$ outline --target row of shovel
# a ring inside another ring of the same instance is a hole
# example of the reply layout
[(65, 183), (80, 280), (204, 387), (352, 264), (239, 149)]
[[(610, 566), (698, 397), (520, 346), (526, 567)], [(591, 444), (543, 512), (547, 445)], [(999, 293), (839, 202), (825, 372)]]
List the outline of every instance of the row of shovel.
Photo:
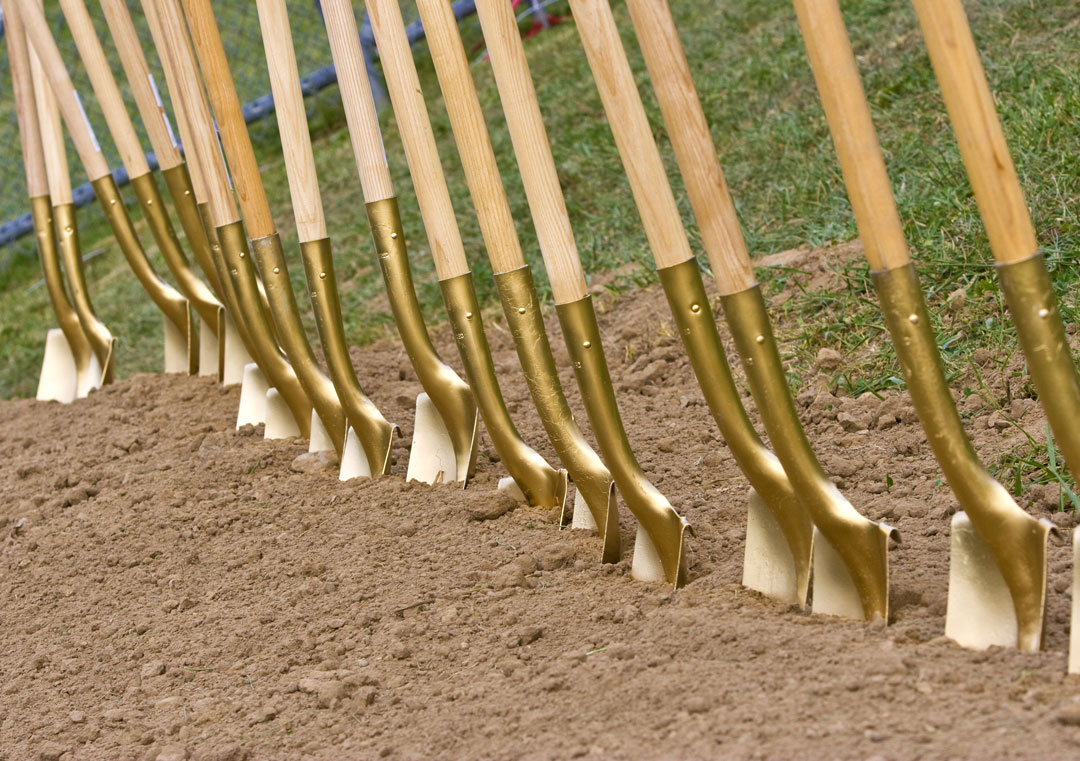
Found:
[[(257, 5), (309, 295), (327, 369), (324, 373), (308, 341), (210, 0), (141, 0), (174, 107), (175, 136), (124, 0), (100, 2), (197, 271), (179, 241), (83, 0), (59, 0), (144, 216), (177, 285), (169, 285), (149, 264), (37, 0), (3, 0), (19, 125), (42, 266), (59, 328), (49, 333), (38, 396), (69, 401), (112, 379), (114, 337), (94, 313), (83, 272), (63, 142), (66, 126), (128, 263), (164, 316), (166, 372), (202, 372), (242, 386), (237, 425), (264, 421), (266, 437), (308, 436), (312, 450), (336, 449), (343, 479), (387, 474), (395, 429), (365, 394), (350, 360), (285, 0), (258, 0)], [(571, 479), (576, 487), (573, 525), (597, 530), (605, 563), (621, 558), (616, 493), (638, 521), (632, 575), (679, 586), (687, 580), (687, 522), (642, 473), (623, 429), (594, 313), (521, 38), (509, 0), (477, 0), (477, 9), (562, 331), (599, 454), (585, 440), (561, 389), (532, 276), (522, 251), (456, 21), (446, 0), (416, 0), (508, 325), (535, 405), (564, 469), (552, 467), (520, 438), (503, 401), (398, 0), (368, 0), (367, 7), (435, 267), (467, 379), (460, 378), (434, 351), (415, 295), (399, 212), (350, 0), (323, 0), (322, 7), (371, 230), (396, 326), (421, 385), (407, 479), (467, 482), (474, 466), (480, 417), (509, 475), (500, 485), (536, 506), (563, 507)], [(626, 1), (719, 291), (722, 308), (773, 450), (766, 448), (748, 418), (731, 375), (706, 292), (608, 0), (569, 0), (573, 14), (678, 329), (716, 422), (750, 485), (743, 583), (768, 595), (822, 613), (869, 620), (889, 618), (888, 548), (896, 530), (859, 514), (825, 475), (801, 426), (707, 122), (666, 0)], [(1046, 545), (1052, 526), (1025, 513), (979, 461), (954, 405), (837, 0), (793, 0), (886, 324), (928, 441), (961, 507), (952, 523), (947, 635), (966, 647), (1041, 648), (1046, 610)], [(960, 0), (913, 0), (997, 264), (997, 272), (1037, 391), (1070, 469), (1080, 468), (1080, 388), (1049, 277)], [(1080, 632), (1073, 631), (1069, 670), (1080, 671)]]

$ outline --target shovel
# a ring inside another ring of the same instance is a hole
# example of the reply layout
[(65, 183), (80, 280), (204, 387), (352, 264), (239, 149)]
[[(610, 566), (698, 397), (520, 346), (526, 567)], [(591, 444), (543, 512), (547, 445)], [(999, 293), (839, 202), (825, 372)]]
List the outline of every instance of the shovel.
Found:
[[(692, 254), (677, 206), (608, 3), (604, 1), (574, 3), (575, 20), (633, 193), (672, 313), (712, 413), (739, 465), (752, 483), (742, 584), (786, 603), (806, 605), (812, 560), (813, 524), (775, 456), (762, 444), (744, 409), (721, 343), (696, 260)], [(673, 87), (670, 77), (683, 86), (689, 79), (670, 15), (653, 3), (645, 10), (660, 17), (648, 20), (649, 30), (641, 35), (642, 45), (658, 55), (648, 59), (651, 66), (658, 65), (656, 89)], [(714, 236), (728, 221), (709, 216), (702, 225)], [(693, 113), (692, 88), (689, 102), (677, 105), (685, 117)]]
[[(185, 165), (190, 171), (191, 194), (185, 187), (173, 189), (173, 183), (185, 180), (184, 174), (167, 174), (166, 179), (189, 244), (226, 310), (224, 326), (224, 344), (219, 343), (219, 351), (224, 350), (221, 381), (225, 385), (241, 384), (247, 367), (253, 365), (255, 374), (261, 379), (261, 392), (253, 395), (248, 388), (249, 403), (240, 407), (245, 410), (252, 405), (257, 409), (238, 417), (238, 425), (265, 423), (266, 382), (253, 358), (255, 351), (250, 333), (240, 314), (235, 289), (223, 257), (210, 214), (208, 180), (199, 161), (193, 159)], [(185, 28), (172, 35), (162, 24), (156, 2), (143, 0), (144, 11), (164, 72), (182, 142), (190, 153), (199, 142), (199, 131), (185, 107), (185, 101), (190, 102), (199, 119), (209, 121), (209, 113)], [(161, 13), (166, 13), (176, 0), (163, 0)], [(211, 135), (214, 150), (220, 151), (216, 136)], [(170, 12), (182, 19), (179, 9)], [(174, 56), (169, 49), (175, 45), (177, 52)]]
[[(150, 228), (179, 289), (192, 305), (200, 319), (199, 338), (199, 374), (222, 378), (224, 351), (224, 310), (215, 292), (221, 290), (209, 258), (209, 252), (195, 205), (190, 176), (179, 150), (179, 145), (166, 114), (155, 82), (143, 54), (140, 40), (124, 0), (103, 0), (101, 5), (130, 87), (171, 198), (186, 233), (190, 231), (189, 244), (208, 280), (215, 287), (213, 292), (196, 274), (179, 243), (152, 173), (133, 178), (132, 184)], [(72, 0), (83, 16), (86, 10), (81, 0)]]
[(1026, 651), (1038, 651), (1042, 645), (1046, 594), (1046, 543), (1053, 524), (1028, 516), (982, 465), (965, 433), (951, 396), (930, 319), (912, 262), (847, 32), (837, 0), (796, 0), (795, 6), (834, 141), (879, 300), (912, 399), (932, 449), (962, 510), (953, 517), (946, 635), (966, 647), (1015, 646)]
[[(662, 3), (631, 3), (633, 19), (697, 220), (702, 227), (707, 253), (722, 294), (721, 301), (759, 411), (778, 458), (796, 494), (815, 525), (813, 544), (813, 612), (856, 618), (888, 620), (888, 540), (896, 535), (892, 528), (869, 520), (856, 511), (826, 476), (811, 447), (796, 412), (759, 287), (755, 282), (749, 256), (711, 139), (669, 11)], [(757, 553), (754, 518), (766, 524), (767, 513), (751, 509), (747, 553)], [(760, 542), (767, 559), (780, 542)], [(673, 304), (676, 314), (687, 309), (685, 296)], [(589, 0), (584, 6), (601, 6), (599, 0)]]
[[(89, 343), (92, 355), (87, 361), (87, 370), (76, 380), (77, 395), (84, 396), (92, 389), (111, 382), (114, 377), (114, 352), (116, 340), (106, 326), (96, 315), (90, 297), (83, 264), (62, 124), (56, 100), (48, 84), (39, 59), (29, 44), (20, 16), (20, 23), (29, 52), (34, 94), (50, 198), (52, 205), (49, 222), (58, 247), (63, 270), (67, 276), (72, 306), (77, 316), (83, 333)], [(38, 213), (38, 218), (45, 217), (45, 211), (43, 207)], [(39, 229), (39, 236), (45, 232), (43, 220)]]
[[(30, 42), (37, 55), (57, 101), (64, 121), (114, 235), (130, 267), (148, 294), (164, 315), (165, 372), (197, 372), (198, 348), (193, 338), (189, 304), (183, 296), (157, 275), (143, 251), (115, 181), (112, 176), (42, 11), (33, 0), (13, 0), (20, 4), (20, 13)], [(80, 54), (88, 62), (87, 69), (112, 133), (118, 136), (117, 146), (130, 177), (146, 174), (149, 170), (123, 106), (122, 100), (111, 77), (102, 77), (109, 67), (94, 35), (92, 45), (78, 19), (70, 26), (77, 41), (81, 41)], [(57, 217), (57, 223), (65, 233), (74, 227), (69, 221)]]
[(52, 222), (52, 210), (42, 140), (33, 88), (30, 58), (24, 31), (16, 9), (9, 9), (7, 16), (8, 57), (12, 76), (13, 92), (27, 183), (40, 261), (50, 301), (59, 327), (48, 331), (36, 398), (67, 403), (87, 394), (100, 380), (101, 373), (88, 339), (68, 296), (61, 269)]
[(600, 530), (603, 562), (617, 562), (621, 553), (614, 485), (610, 473), (584, 437), (572, 415), (557, 374), (532, 276), (522, 251), (456, 21), (450, 7), (440, 0), (420, 0), (417, 4), (470, 191), (507, 320), (530, 393), (551, 442), (577, 488), (573, 526)]
[(469, 383), (495, 448), (521, 496), (531, 505), (563, 508), (567, 487), (567, 471), (553, 468), (522, 440), (505, 406), (484, 332), (482, 317), (424, 101), (400, 9), (397, 0), (369, 0), (367, 7), (395, 114), (444, 300)]
[[(997, 265), (997, 273), (1036, 389), (1057, 442), (1074, 477), (1080, 476), (1080, 435), (1075, 424), (1080, 418), (1080, 387), (1055, 296), (993, 100), (962, 5), (952, 0), (929, 2), (913, 2)], [(1080, 672), (1080, 643), (1076, 623), (1080, 618), (1080, 604), (1074, 589), (1072, 643), (1069, 672)], [(1080, 533), (1074, 531), (1074, 564), (1080, 555)], [(983, 544), (992, 540), (980, 531)]]
[(450, 479), (465, 484), (475, 468), (477, 421), (477, 406), (469, 386), (438, 356), (429, 338), (415, 294), (398, 207), (387, 165), (377, 115), (359, 49), (358, 34), (352, 6), (347, 0), (327, 0), (322, 5), (334, 63), (339, 72), (341, 93), (366, 208), (393, 316), (401, 340), (424, 391), (417, 399), (416, 416), (407, 477), (430, 483)]
[(510, 5), (500, 0), (478, 0), (477, 7), (505, 115), (538, 236), (557, 311), (583, 400), (606, 466), (610, 469), (617, 488), (639, 524), (631, 573), (635, 578), (652, 581), (665, 580), (676, 587), (685, 583), (688, 563), (684, 538), (690, 526), (646, 477), (634, 456), (621, 421), (603, 351), (594, 309), (588, 292), (524, 50)]
[(182, 135), (186, 124), (189, 136), (188, 155), (197, 176), (201, 176), (206, 184), (207, 200), (205, 208), (212, 256), (236, 327), (256, 361), (245, 366), (236, 426), (264, 421), (266, 439), (309, 435), (312, 407), (298, 381), (295, 372), (283, 355), (272, 330), (268, 310), (263, 304), (243, 225), (240, 221), (213, 121), (200, 84), (201, 80), (190, 45), (182, 12), (176, 0), (161, 0), (152, 18), (157, 20), (174, 77)]
[(284, 0), (259, 1), (258, 12), (293, 205), (306, 275), (316, 319), (316, 324), (334, 387), (345, 411), (348, 425), (340, 472), (341, 480), (362, 476), (382, 475), (389, 471), (391, 446), (396, 427), (388, 422), (362, 390), (349, 356), (324, 213), (288, 17)]

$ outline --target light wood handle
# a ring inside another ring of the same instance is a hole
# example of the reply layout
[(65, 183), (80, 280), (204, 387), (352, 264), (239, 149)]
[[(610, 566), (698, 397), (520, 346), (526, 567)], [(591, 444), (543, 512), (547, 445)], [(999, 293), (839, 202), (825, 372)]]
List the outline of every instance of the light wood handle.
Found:
[(64, 136), (62, 119), (56, 99), (49, 84), (42, 63), (30, 45), (29, 54), (31, 65), (32, 83), (46, 169), (50, 198), (54, 205), (73, 203), (70, 173)]
[[(172, 61), (167, 52), (167, 44), (155, 0), (142, 0), (143, 10), (166, 81), (166, 86), (171, 98), (177, 129), (180, 135), (181, 145), (187, 152), (195, 143), (189, 118), (184, 109), (182, 99), (179, 95), (180, 88)], [(208, 192), (201, 162), (191, 159), (188, 163), (188, 168), (196, 203), (201, 204), (208, 201)], [(167, 114), (163, 114), (164, 118), (168, 118)]]
[(150, 172), (144, 152), (108, 63), (103, 49), (83, 0), (60, 0), (61, 7), (109, 129), (111, 135), (130, 177), (142, 176)]
[(234, 186), (249, 236), (254, 239), (264, 237), (276, 231), (256, 158), (245, 122), (214, 14), (209, 0), (182, 0), (196, 54), (221, 136), (223, 147), (231, 169)]
[(888, 175), (839, 5), (836, 0), (795, 0), (794, 4), (824, 109), (830, 128), (866, 257), (873, 270), (898, 268), (910, 262), (907, 246)]
[(186, 139), (188, 164), (197, 168), (205, 180), (211, 219), (216, 227), (220, 227), (238, 221), (239, 217), (217, 135), (201, 84), (201, 79), (187, 34), (186, 25), (178, 0), (143, 0), (144, 7), (149, 9), (154, 4), (156, 13), (148, 14), (148, 19), (157, 18), (164, 43), (164, 54), (173, 73), (173, 84), (177, 87), (171, 91), (178, 104), (178, 114), (182, 113), (190, 134)]
[(367, 75), (356, 21), (351, 0), (323, 0), (322, 5), (324, 17), (355, 158), (364, 198), (367, 203), (394, 197), (394, 190), (387, 163), (376, 110)]
[(418, 0), (417, 4), (431, 53), (463, 167), (490, 261), (496, 274), (518, 269), (526, 264), (467, 59), (454, 13), (450, 5), (442, 0)]
[(24, 30), (15, 4), (8, 4), (5, 8), (6, 34), (13, 89), (13, 93), (29, 197), (33, 198), (50, 194), (36, 105), (34, 97), (30, 58)]
[(571, 0), (571, 10), (621, 158), (657, 266), (663, 268), (683, 263), (693, 257), (666, 172), (628, 62), (608, 0)]
[(366, 6), (378, 48), (389, 93), (438, 277), (443, 280), (469, 273), (469, 268), (421, 89), (398, 0), (368, 0)]
[(530, 72), (511, 4), (505, 0), (477, 0), (477, 8), (507, 123), (555, 302), (561, 304), (577, 301), (587, 296), (587, 287)]
[[(19, 4), (19, 10), (28, 40), (38, 59), (42, 70), (54, 95), (65, 124), (83, 164), (88, 178), (93, 181), (109, 174), (109, 168), (82, 107), (42, 9), (35, 0), (7, 0)], [(54, 149), (59, 155), (64, 150), (62, 138), (58, 145), (48, 136), (44, 139), (47, 163), (52, 160), (55, 168), (57, 155), (51, 154)], [(51, 129), (39, 110), (39, 118), (46, 133)], [(65, 202), (60, 194), (52, 193), (54, 204)], [(50, 183), (57, 172), (50, 168)], [(70, 197), (70, 178), (68, 181), (68, 197)]]
[(170, 169), (179, 165), (182, 159), (174, 139), (162, 102), (143, 52), (142, 45), (125, 0), (101, 0), (101, 6), (144, 125), (161, 169)]
[(627, 0), (631, 17), (680, 170), (714, 275), (722, 293), (728, 295), (751, 288), (756, 281), (737, 215), (675, 25), (666, 0)]
[(301, 242), (315, 241), (327, 237), (327, 231), (303, 97), (285, 0), (258, 0), (257, 8), (287, 173), (298, 236)]
[(958, 0), (915, 0), (914, 4), (936, 76), (940, 86), (995, 259), (1004, 263), (1026, 259), (1037, 252), (1038, 244), (1027, 206), (963, 6)]

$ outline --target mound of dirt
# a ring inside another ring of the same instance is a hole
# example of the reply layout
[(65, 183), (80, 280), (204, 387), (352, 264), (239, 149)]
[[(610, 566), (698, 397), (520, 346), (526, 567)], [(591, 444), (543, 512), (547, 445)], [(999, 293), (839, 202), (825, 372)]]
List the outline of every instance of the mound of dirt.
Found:
[[(680, 591), (631, 581), (628, 561), (601, 567), (596, 537), (558, 528), (557, 513), (510, 503), (493, 489), (504, 472), (485, 436), (476, 479), (467, 489), (403, 482), (417, 384), (401, 346), (388, 342), (353, 353), (362, 381), (388, 417), (403, 427), (391, 476), (374, 481), (339, 483), (332, 465), (304, 455), (305, 441), (264, 441), (258, 429), (233, 430), (239, 392), (202, 378), (135, 376), (69, 406), (20, 400), (0, 407), (0, 759), (486, 758), (905, 758), (1062, 757), (1080, 754), (1080, 683), (1065, 676), (1070, 564), (1065, 541), (1051, 544), (1047, 650), (1034, 656), (1010, 650), (966, 652), (943, 638), (950, 516), (956, 509), (905, 396), (838, 398), (828, 388), (834, 357), (825, 351), (799, 398), (801, 413), (825, 468), (859, 509), (898, 527), (904, 539), (892, 554), (893, 619), (888, 626), (836, 620), (785, 607), (740, 587), (748, 485), (723, 444), (671, 324), (663, 294), (656, 288), (619, 299), (598, 295), (605, 345), (631, 441), (647, 473), (694, 526), (690, 584)], [(985, 460), (1044, 430), (1042, 412), (1031, 399), (1007, 399), (1008, 425), (990, 399), (965, 400), (969, 429)], [(492, 314), (487, 328), (508, 405), (525, 439), (555, 462), (528, 396), (505, 326)], [(1039, 486), (1028, 491), (1024, 507), (1071, 528), (1073, 513), (1057, 513), (1057, 492)], [(563, 348), (556, 351), (573, 408), (582, 410)], [(443, 356), (457, 365), (449, 334), (435, 335)], [(633, 522), (623, 510), (625, 546), (633, 545)]]

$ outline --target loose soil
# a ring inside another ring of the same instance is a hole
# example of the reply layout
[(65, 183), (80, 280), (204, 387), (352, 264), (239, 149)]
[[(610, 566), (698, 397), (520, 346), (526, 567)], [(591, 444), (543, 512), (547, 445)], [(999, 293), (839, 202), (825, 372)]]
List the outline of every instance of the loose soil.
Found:
[[(305, 441), (263, 441), (260, 429), (233, 430), (239, 391), (198, 377), (135, 376), (68, 406), (25, 400), (0, 405), (0, 759), (85, 759), (596, 758), (1060, 758), (1080, 755), (1080, 681), (1065, 675), (1070, 567), (1066, 541), (1052, 541), (1046, 650), (967, 652), (943, 638), (950, 516), (956, 509), (905, 396), (838, 398), (828, 390), (834, 357), (825, 351), (798, 396), (802, 417), (824, 466), (859, 510), (897, 526), (904, 539), (892, 552), (892, 620), (885, 626), (810, 615), (740, 587), (748, 485), (718, 434), (671, 324), (663, 294), (656, 287), (621, 297), (597, 290), (605, 346), (630, 438), (646, 472), (694, 526), (690, 582), (682, 591), (631, 580), (628, 561), (601, 567), (596, 536), (558, 527), (557, 512), (518, 505), (494, 489), (504, 471), (485, 435), (476, 478), (467, 489), (404, 482), (417, 384), (400, 345), (389, 341), (352, 353), (360, 376), (386, 415), (403, 427), (390, 477), (340, 483), (332, 466), (305, 454)], [(1045, 430), (1041, 408), (992, 384), (962, 404), (974, 442), (987, 461)], [(529, 399), (505, 326), (493, 313), (487, 329), (509, 407), (525, 439), (555, 461)], [(1074, 514), (1057, 512), (1057, 490), (1035, 485), (1020, 500), (1026, 508), (1069, 530)], [(573, 407), (581, 410), (564, 349), (556, 349)], [(434, 332), (443, 356), (458, 365), (449, 334)], [(632, 546), (633, 521), (623, 510), (624, 545)]]

